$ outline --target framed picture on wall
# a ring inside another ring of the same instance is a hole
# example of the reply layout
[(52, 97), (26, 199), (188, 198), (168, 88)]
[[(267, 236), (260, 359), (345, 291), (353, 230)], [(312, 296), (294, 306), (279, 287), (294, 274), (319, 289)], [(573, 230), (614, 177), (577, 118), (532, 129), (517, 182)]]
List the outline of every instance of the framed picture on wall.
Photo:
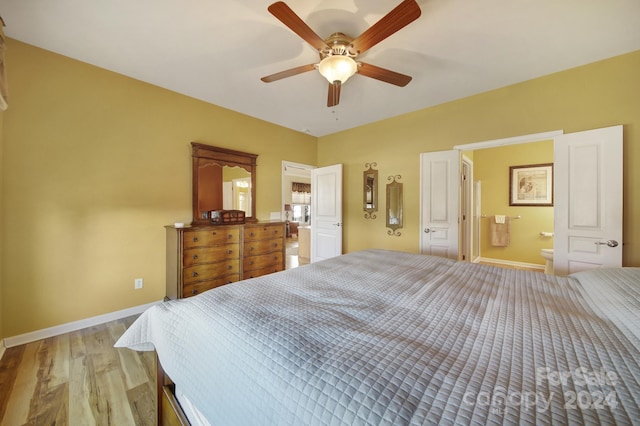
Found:
[(547, 164), (541, 164), (517, 166), (511, 166), (509, 172), (509, 206), (553, 206), (553, 163)]

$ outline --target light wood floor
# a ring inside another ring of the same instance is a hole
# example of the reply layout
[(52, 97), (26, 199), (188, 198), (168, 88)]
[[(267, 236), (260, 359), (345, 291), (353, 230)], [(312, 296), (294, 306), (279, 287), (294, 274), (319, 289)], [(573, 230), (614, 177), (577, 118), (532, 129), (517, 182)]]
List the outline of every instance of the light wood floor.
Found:
[[(113, 344), (137, 317), (123, 319), (7, 349), (0, 363), (0, 426), (45, 425), (94, 425), (101, 426), (156, 425), (156, 364), (154, 352), (137, 352), (127, 349), (113, 348)], [(297, 239), (291, 238), (287, 240), (287, 270), (309, 262), (297, 257)]]
[(156, 425), (155, 381), (156, 377), (155, 352), (137, 352), (127, 349), (112, 348), (115, 342), (136, 317), (132, 317), (7, 349), (0, 363), (0, 426), (40, 425), (120, 425)]
[(300, 258), (298, 255), (298, 243), (297, 236), (293, 237), (286, 238), (286, 269), (290, 269), (295, 268), (299, 266), (304, 265), (309, 263), (309, 259)]

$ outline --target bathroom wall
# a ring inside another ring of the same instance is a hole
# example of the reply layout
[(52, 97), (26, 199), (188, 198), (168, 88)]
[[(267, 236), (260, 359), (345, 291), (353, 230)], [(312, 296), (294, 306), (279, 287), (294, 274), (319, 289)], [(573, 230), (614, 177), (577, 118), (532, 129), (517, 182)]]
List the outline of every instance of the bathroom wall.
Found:
[(549, 163), (553, 163), (553, 140), (539, 142), (484, 149), (473, 151), (474, 179), (482, 182), (481, 200), (482, 214), (488, 216), (498, 215), (521, 216), (521, 219), (511, 220), (510, 243), (508, 247), (495, 247), (491, 245), (490, 232), (490, 222), (494, 219), (490, 217), (480, 219), (480, 231), (481, 237), (480, 254), (482, 258), (496, 259), (533, 264), (545, 264), (540, 254), (541, 248), (553, 248), (553, 237), (540, 237), (540, 232), (552, 232), (554, 224), (553, 215), (553, 207), (531, 206), (509, 206), (509, 167)]

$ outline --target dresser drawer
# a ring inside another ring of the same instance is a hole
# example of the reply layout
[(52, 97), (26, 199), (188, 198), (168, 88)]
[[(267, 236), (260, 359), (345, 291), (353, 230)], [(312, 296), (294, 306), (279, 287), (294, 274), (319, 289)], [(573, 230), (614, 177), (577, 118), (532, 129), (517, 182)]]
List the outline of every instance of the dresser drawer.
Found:
[(240, 254), (240, 245), (236, 243), (234, 244), (229, 244), (218, 246), (195, 248), (184, 250), (183, 255), (183, 266), (186, 267), (199, 264), (217, 262), (223, 260), (234, 259), (238, 259)]
[(278, 238), (282, 238), (284, 235), (284, 224), (277, 224), (275, 225), (247, 226), (245, 228), (244, 233), (244, 237), (245, 241), (252, 241), (265, 239)]
[(183, 287), (182, 297), (189, 297), (201, 293), (210, 289), (218, 287), (230, 283), (239, 281), (239, 275), (240, 274), (236, 273), (214, 279), (185, 285)]
[(239, 273), (239, 259), (232, 259), (216, 263), (197, 265), (189, 267), (183, 269), (183, 285), (195, 282), (212, 279), (216, 278), (223, 275)]
[(264, 275), (270, 274), (276, 272), (282, 271), (283, 270), (282, 266), (280, 264), (252, 270), (248, 271), (245, 271), (244, 278), (244, 279), (255, 278)]
[(280, 268), (281, 271), (282, 267), (283, 261), (283, 256), (281, 252), (276, 252), (272, 253), (255, 256), (245, 257), (243, 263), (244, 271), (247, 271), (264, 268), (264, 267), (275, 266)]
[(268, 253), (275, 251), (281, 251), (283, 248), (283, 242), (282, 238), (277, 238), (273, 239), (257, 241), (245, 242), (244, 247), (244, 257), (258, 255)]
[(191, 248), (214, 245), (232, 243), (239, 243), (240, 239), (240, 227), (226, 227), (224, 228), (214, 229), (208, 228), (204, 230), (185, 231), (184, 236), (184, 250)]

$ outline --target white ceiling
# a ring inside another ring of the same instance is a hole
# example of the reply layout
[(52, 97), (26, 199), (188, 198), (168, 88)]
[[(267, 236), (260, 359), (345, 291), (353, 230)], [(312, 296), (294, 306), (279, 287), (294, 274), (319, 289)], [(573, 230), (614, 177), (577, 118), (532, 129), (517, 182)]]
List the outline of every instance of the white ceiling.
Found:
[[(0, 14), (6, 23), (5, 34), (11, 38), (301, 132), (321, 136), (632, 51), (640, 49), (640, 0), (418, 0), (422, 13), (421, 17), (360, 56), (362, 61), (413, 76), (413, 80), (404, 89), (357, 74), (343, 85), (339, 106), (326, 108), (327, 83), (316, 70), (271, 83), (263, 83), (259, 77), (319, 60), (317, 52), (268, 12), (266, 7), (275, 0), (247, 0), (225, 1), (201, 0), (0, 0)], [(356, 37), (396, 6), (401, 1), (365, 0), (286, 0), (287, 4), (322, 38), (338, 31)]]

